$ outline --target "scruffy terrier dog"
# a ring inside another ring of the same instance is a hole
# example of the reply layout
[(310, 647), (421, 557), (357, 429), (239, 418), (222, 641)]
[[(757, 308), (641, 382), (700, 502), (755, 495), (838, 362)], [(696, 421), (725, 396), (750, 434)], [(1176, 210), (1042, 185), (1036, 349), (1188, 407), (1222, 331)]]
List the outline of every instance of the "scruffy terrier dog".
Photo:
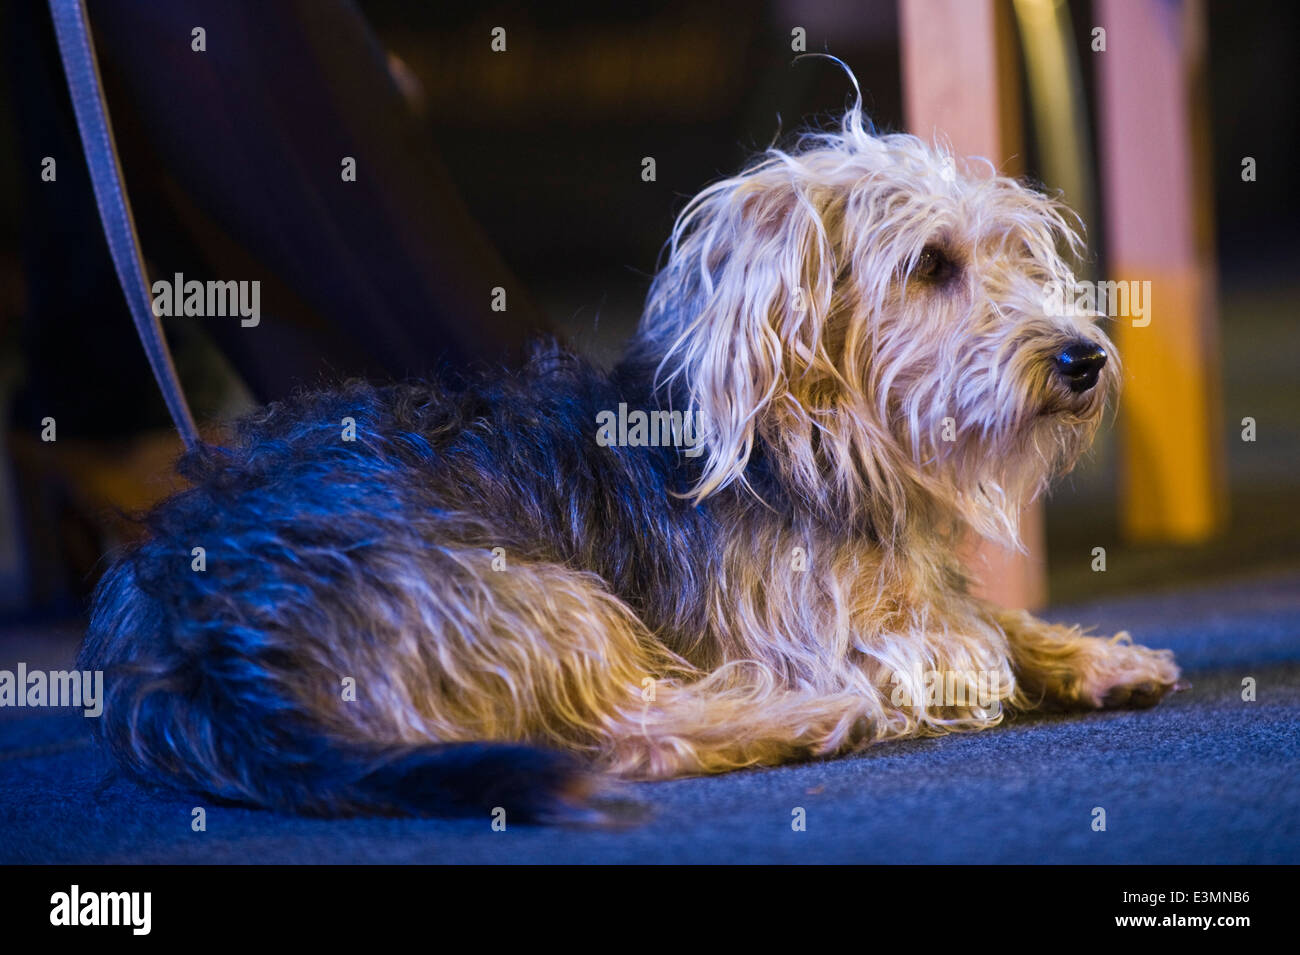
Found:
[[(626, 359), (608, 375), (555, 346), (540, 349), (522, 373), (472, 384), (348, 385), (268, 407), (237, 424), (225, 447), (206, 446), (181, 461), (192, 485), (148, 516), (149, 535), (114, 563), (101, 583), (80, 666), (106, 670), (106, 709), (98, 727), (121, 763), (136, 774), (235, 801), (306, 813), (473, 813), (501, 806), (513, 817), (546, 818), (581, 805), (596, 770), (629, 779), (658, 779), (845, 753), (885, 740), (994, 726), (1010, 710), (1151, 705), (1177, 684), (1171, 653), (1095, 637), (976, 599), (954, 551), (966, 535), (1016, 542), (1018, 508), (1086, 449), (1118, 380), (1113, 346), (1088, 318), (1046, 315), (1045, 287), (1074, 283), (1066, 260), (1081, 244), (1058, 204), (1012, 179), (960, 170), (946, 154), (909, 135), (877, 135), (864, 124), (859, 101), (834, 131), (807, 134), (793, 151), (772, 150), (741, 174), (706, 187), (682, 212)], [(682, 438), (675, 421), (703, 421), (699, 443), (597, 440), (600, 421), (620, 407), (643, 409), (662, 434)]]

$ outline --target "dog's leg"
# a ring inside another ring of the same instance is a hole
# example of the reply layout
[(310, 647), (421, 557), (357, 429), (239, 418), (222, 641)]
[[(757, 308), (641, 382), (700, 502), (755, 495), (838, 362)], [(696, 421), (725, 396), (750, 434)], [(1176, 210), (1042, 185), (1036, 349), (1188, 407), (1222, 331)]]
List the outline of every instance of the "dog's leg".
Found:
[(836, 752), (861, 739), (868, 729), (872, 696), (847, 692), (836, 694), (790, 691), (767, 669), (755, 663), (727, 665), (706, 675), (666, 649), (629, 607), (609, 591), (598, 576), (551, 563), (520, 561), (494, 571), (486, 548), (447, 547), (404, 554), (407, 573), (381, 573), (382, 590), (363, 603), (387, 613), (357, 621), (363, 632), (320, 641), (315, 654), (335, 656), (327, 671), (352, 674), (366, 705), (330, 703), (327, 711), (353, 725), (340, 727), (341, 734), (442, 742), (500, 741), (541, 744), (580, 754), (600, 768), (630, 778), (660, 778), (719, 771)]
[(771, 673), (755, 663), (728, 666), (694, 682), (666, 681), (655, 685), (653, 694), (643, 694), (641, 705), (620, 709), (620, 725), (613, 728), (612, 744), (602, 761), (608, 770), (629, 778), (649, 779), (718, 772), (756, 765), (770, 765), (844, 752), (872, 742), (888, 722), (877, 717), (882, 712), (879, 694), (805, 692), (786, 688)]
[(1178, 686), (1180, 671), (1170, 650), (1153, 650), (1133, 643), (1125, 631), (1109, 639), (1086, 636), (1078, 628), (1047, 623), (1023, 611), (993, 611), (994, 618), (1008, 636), (1017, 683), (1016, 705), (1024, 710), (1041, 706), (1084, 709), (1152, 706)]

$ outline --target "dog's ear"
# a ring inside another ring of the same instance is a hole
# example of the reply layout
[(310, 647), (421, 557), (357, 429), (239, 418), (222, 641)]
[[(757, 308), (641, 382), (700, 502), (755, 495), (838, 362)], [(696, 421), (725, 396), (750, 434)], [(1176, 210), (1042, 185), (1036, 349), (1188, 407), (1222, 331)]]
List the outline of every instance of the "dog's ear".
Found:
[(782, 163), (767, 162), (742, 175), (709, 186), (685, 208), (673, 232), (669, 260), (652, 287), (641, 338), (658, 344), (660, 381), (672, 381), (674, 394), (686, 394), (690, 410), (702, 420), (705, 458), (692, 497), (698, 501), (742, 478), (757, 436), (773, 407), (791, 400), (791, 383), (815, 369), (834, 369), (822, 336), (834, 305), (842, 202), (828, 189), (815, 190)]

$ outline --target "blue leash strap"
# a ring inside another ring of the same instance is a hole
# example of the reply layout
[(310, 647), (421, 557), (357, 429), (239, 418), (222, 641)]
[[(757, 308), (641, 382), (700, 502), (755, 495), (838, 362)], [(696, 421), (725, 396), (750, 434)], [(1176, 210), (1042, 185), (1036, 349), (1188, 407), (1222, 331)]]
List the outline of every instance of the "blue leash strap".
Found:
[(83, 0), (49, 0), (57, 41), (107, 243), (137, 331), (155, 377), (172, 418), (188, 450), (199, 445), (198, 433), (164, 338), (160, 322), (152, 309), (152, 301), (138, 238), (121, 171)]

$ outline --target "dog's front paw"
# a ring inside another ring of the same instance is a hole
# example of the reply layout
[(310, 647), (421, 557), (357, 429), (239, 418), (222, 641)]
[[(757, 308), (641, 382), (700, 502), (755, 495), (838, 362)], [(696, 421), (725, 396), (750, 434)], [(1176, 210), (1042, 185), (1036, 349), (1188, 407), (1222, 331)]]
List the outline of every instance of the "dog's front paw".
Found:
[(1181, 672), (1170, 650), (1154, 650), (1132, 643), (1127, 632), (1121, 632), (1109, 640), (1096, 639), (1083, 660), (1077, 688), (1079, 702), (1097, 708), (1143, 708), (1155, 705), (1169, 693), (1188, 688), (1188, 684), (1179, 681)]

